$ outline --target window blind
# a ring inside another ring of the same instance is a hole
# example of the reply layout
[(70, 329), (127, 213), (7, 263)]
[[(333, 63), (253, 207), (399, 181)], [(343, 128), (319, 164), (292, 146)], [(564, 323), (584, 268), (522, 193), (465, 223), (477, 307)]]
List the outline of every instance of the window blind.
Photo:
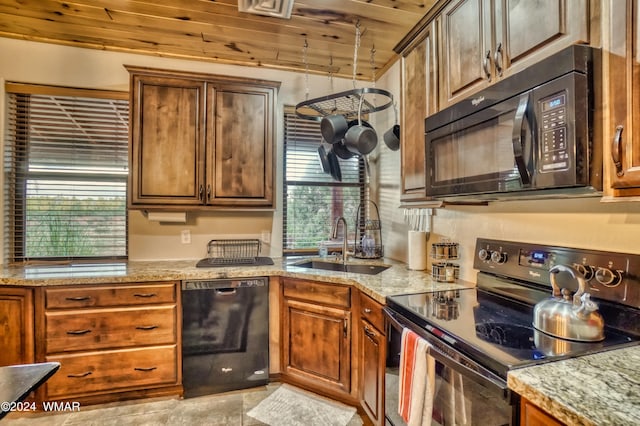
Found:
[[(285, 155), (284, 164), (283, 253), (292, 254), (317, 251), (319, 241), (329, 240), (333, 224), (338, 217), (343, 216), (348, 223), (349, 241), (353, 241), (358, 207), (365, 198), (365, 180), (364, 163), (358, 156), (347, 160), (339, 159), (342, 181), (335, 181), (331, 175), (323, 172), (318, 154), (318, 148), (322, 142), (328, 152), (330, 145), (322, 141), (319, 122), (299, 118), (292, 108), (286, 108), (284, 116), (285, 121), (284, 132), (284, 149)], [(338, 238), (342, 238), (342, 226)]]
[(127, 93), (97, 91), (6, 83), (8, 109), (4, 153), (4, 246), (6, 261), (13, 262), (41, 259), (75, 259), (124, 258), (127, 254), (127, 227), (126, 188), (128, 169), (128, 131), (129, 109)]

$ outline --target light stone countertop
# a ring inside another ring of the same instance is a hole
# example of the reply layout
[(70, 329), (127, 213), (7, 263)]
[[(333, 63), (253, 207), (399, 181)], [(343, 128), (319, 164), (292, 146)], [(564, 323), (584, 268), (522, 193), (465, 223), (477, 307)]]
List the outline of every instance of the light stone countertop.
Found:
[(559, 420), (569, 425), (621, 425), (640, 425), (640, 345), (626, 348), (609, 351), (513, 370), (508, 373), (508, 387), (543, 409)]
[[(385, 297), (391, 295), (474, 287), (475, 284), (459, 280), (454, 283), (443, 283), (434, 281), (428, 271), (410, 271), (405, 264), (389, 260), (350, 260), (350, 263), (383, 264), (390, 266), (387, 270), (375, 275), (358, 274), (306, 268), (295, 265), (311, 258), (274, 258), (274, 265), (196, 268), (196, 260), (162, 261), (133, 261), (104, 264), (76, 264), (72, 265), (3, 267), (0, 271), (0, 285), (32, 287), (89, 284), (108, 284), (198, 279), (240, 278), (262, 276), (279, 276), (320, 281), (354, 286), (381, 303), (385, 303)], [(508, 387), (528, 399), (568, 425), (621, 425), (640, 424), (640, 345), (581, 357), (513, 370), (508, 375)]]
[(476, 284), (458, 280), (454, 283), (444, 283), (433, 280), (429, 272), (408, 270), (406, 264), (386, 259), (382, 260), (349, 260), (349, 263), (380, 264), (388, 265), (389, 269), (375, 275), (340, 272), (300, 267), (295, 265), (313, 258), (273, 258), (275, 265), (259, 266), (207, 267), (201, 268), (196, 267), (197, 260), (159, 261), (128, 261), (109, 263), (61, 265), (5, 266), (0, 271), (0, 285), (39, 287), (84, 284), (108, 284), (199, 279), (216, 279), (267, 276), (280, 276), (351, 285), (364, 292), (384, 305), (386, 296), (391, 295), (474, 287)]

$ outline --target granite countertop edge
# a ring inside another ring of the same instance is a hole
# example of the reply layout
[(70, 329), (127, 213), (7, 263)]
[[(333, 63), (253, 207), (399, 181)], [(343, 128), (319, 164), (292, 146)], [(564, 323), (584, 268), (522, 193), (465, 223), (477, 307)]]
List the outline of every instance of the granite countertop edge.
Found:
[(0, 272), (0, 286), (39, 287), (97, 284), (144, 283), (167, 281), (218, 279), (252, 277), (263, 276), (268, 277), (277, 276), (313, 280), (354, 286), (383, 305), (387, 296), (391, 295), (474, 287), (474, 283), (457, 280), (453, 283), (438, 282), (432, 278), (429, 272), (409, 270), (406, 264), (389, 259), (367, 260), (354, 259), (348, 262), (390, 266), (387, 270), (375, 275), (349, 273), (300, 267), (295, 265), (314, 258), (307, 257), (292, 260), (288, 258), (273, 258), (274, 265), (209, 267), (199, 268), (195, 266), (197, 260), (137, 261), (128, 261), (98, 264), (3, 266)]
[(587, 426), (640, 424), (640, 363), (640, 346), (635, 345), (628, 347), (512, 370), (508, 374), (507, 382), (509, 388), (564, 423), (570, 425), (583, 425)]

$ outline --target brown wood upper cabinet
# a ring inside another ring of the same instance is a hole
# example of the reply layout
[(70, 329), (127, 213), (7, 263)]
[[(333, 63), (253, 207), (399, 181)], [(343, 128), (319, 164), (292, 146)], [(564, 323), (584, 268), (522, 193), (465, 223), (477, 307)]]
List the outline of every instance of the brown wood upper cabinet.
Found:
[(193, 209), (223, 207), (241, 207), (272, 208), (274, 204), (274, 156), (275, 124), (274, 120), (278, 82), (125, 66), (130, 73), (130, 97), (131, 101), (129, 207), (140, 209)]
[(638, 1), (609, 0), (604, 2), (603, 13), (605, 24), (603, 40), (603, 62), (604, 66), (603, 81), (604, 97), (608, 100), (609, 116), (605, 117), (604, 174), (605, 178), (604, 189), (605, 196), (621, 197), (626, 196), (640, 196), (640, 120), (634, 117), (640, 110), (640, 80), (638, 76), (640, 68), (640, 23), (638, 16), (640, 5)]
[(401, 201), (407, 201), (423, 200), (426, 198), (424, 121), (427, 116), (437, 111), (438, 101), (437, 89), (436, 22), (431, 22), (416, 39), (416, 43), (411, 44), (402, 54), (401, 95), (401, 185)]
[(587, 0), (508, 1), (504, 0), (454, 0), (445, 7), (441, 13), (440, 86), (440, 108), (445, 107), (465, 98), (500, 79), (516, 72), (572, 44), (589, 42), (589, 9)]

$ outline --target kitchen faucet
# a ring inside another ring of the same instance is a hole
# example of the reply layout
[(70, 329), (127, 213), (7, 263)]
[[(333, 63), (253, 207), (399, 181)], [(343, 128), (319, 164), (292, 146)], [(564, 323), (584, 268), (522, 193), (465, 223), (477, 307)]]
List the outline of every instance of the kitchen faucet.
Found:
[(332, 234), (332, 238), (335, 239), (337, 238), (338, 230), (338, 225), (341, 221), (343, 224), (343, 241), (342, 256), (342, 260), (343, 264), (346, 264), (347, 260), (347, 225), (346, 221), (344, 217), (340, 216), (336, 220), (333, 227)]

